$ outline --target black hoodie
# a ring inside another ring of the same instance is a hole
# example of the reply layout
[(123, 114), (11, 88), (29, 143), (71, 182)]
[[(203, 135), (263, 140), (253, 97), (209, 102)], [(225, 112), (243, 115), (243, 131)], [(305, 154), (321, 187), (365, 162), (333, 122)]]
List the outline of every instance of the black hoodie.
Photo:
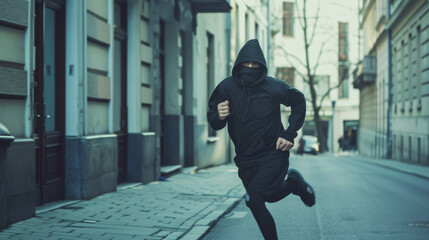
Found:
[[(304, 96), (301, 92), (282, 81), (267, 76), (267, 70), (265, 58), (259, 44), (258, 40), (254, 39), (247, 42), (240, 51), (235, 62), (232, 72), (232, 76), (225, 79), (216, 87), (211, 96), (208, 104), (209, 108), (207, 115), (208, 120), (212, 128), (216, 130), (221, 130), (228, 122), (228, 132), (235, 146), (236, 156), (234, 159), (237, 166), (241, 168), (251, 167), (275, 157), (288, 157), (288, 150), (284, 153), (280, 150), (276, 150), (276, 140), (280, 137), (293, 142), (305, 119), (306, 103)], [(256, 62), (260, 64), (260, 71), (258, 77), (254, 78), (252, 82), (243, 81), (240, 75), (240, 70), (242, 62)], [(230, 114), (225, 120), (218, 119), (217, 105), (225, 100), (229, 100)], [(291, 107), (291, 114), (288, 119), (289, 125), (285, 131), (281, 121), (280, 104)]]

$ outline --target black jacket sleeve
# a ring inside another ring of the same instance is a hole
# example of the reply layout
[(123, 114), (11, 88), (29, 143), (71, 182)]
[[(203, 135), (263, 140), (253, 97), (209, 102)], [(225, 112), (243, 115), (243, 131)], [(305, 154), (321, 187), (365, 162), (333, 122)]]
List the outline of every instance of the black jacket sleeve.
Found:
[(218, 115), (217, 106), (218, 104), (227, 100), (223, 97), (222, 97), (220, 85), (218, 85), (213, 92), (209, 100), (208, 107), (207, 118), (210, 125), (214, 130), (219, 130), (225, 127), (226, 124), (229, 117), (229, 116), (223, 120), (219, 119)]
[(306, 109), (306, 101), (303, 93), (287, 84), (283, 82), (281, 84), (282, 93), (280, 95), (280, 102), (286, 106), (291, 107), (291, 114), (288, 119), (289, 126), (281, 132), (280, 137), (281, 137), (293, 143), (294, 139), (297, 135), (297, 131), (301, 128), (305, 119)]

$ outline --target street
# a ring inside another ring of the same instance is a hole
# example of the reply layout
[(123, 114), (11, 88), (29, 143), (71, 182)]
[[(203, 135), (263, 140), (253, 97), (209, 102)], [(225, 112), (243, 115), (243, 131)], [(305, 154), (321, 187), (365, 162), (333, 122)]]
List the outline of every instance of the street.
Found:
[[(312, 208), (306, 207), (301, 201), (298, 196), (292, 195), (274, 204), (267, 204), (276, 222), (279, 239), (305, 239), (312, 240), (316, 239), (329, 240), (336, 239), (340, 240), (349, 239), (402, 239), (406, 240), (415, 239), (429, 239), (429, 180), (376, 165), (360, 159), (356, 156), (346, 156), (334, 157), (327, 155), (319, 156), (304, 155), (290, 157), (290, 167), (300, 170), (307, 181), (311, 183), (316, 192), (316, 205)], [(254, 219), (242, 200), (231, 212), (220, 219), (216, 225), (204, 239), (209, 240), (221, 239), (225, 240), (256, 239), (263, 239)]]

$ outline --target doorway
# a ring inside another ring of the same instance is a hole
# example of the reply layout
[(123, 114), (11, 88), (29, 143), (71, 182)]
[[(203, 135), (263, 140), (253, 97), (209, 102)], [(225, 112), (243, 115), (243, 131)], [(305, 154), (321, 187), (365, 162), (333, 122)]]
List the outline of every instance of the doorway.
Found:
[(35, 141), (36, 165), (36, 204), (39, 205), (50, 202), (64, 199), (64, 139), (65, 117), (65, 26), (64, 1), (55, 0), (35, 1), (35, 43), (36, 51), (35, 56), (36, 60), (35, 62), (36, 68), (34, 74), (34, 128), (33, 137)]
[(120, 1), (115, 1), (114, 6), (115, 39), (114, 40), (114, 78), (113, 82), (114, 86), (113, 106), (114, 112), (114, 131), (117, 136), (118, 152), (118, 183), (126, 182), (127, 156), (127, 78), (126, 72), (127, 66), (127, 21), (127, 7), (126, 2)]

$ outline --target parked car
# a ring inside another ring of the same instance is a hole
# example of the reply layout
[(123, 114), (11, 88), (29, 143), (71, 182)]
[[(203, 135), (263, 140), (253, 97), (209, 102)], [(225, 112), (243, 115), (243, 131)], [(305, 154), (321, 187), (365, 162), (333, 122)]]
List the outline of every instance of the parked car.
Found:
[(297, 153), (300, 154), (307, 153), (311, 153), (317, 155), (319, 151), (319, 143), (317, 139), (317, 137), (309, 135), (303, 135), (299, 141), (298, 145), (298, 149)]

